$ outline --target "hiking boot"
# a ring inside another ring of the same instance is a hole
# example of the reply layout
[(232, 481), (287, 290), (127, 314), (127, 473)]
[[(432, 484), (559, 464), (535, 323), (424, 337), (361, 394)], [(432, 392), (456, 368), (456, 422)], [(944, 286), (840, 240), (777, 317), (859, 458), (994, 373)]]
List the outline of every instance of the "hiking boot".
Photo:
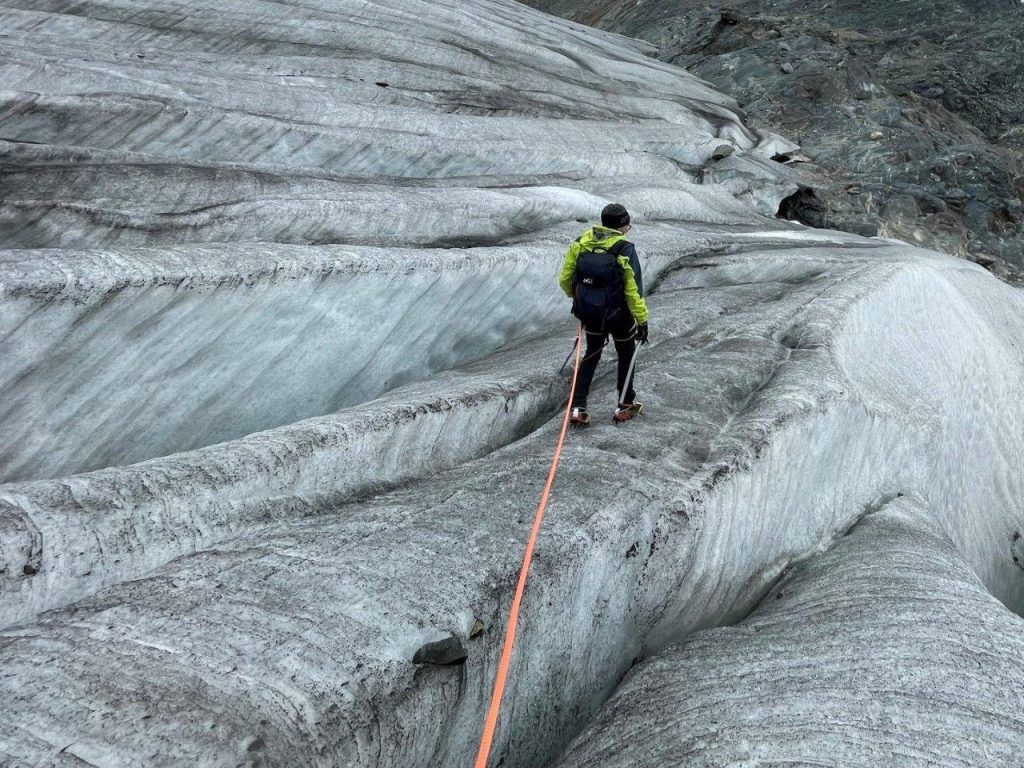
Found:
[(585, 427), (591, 425), (591, 418), (585, 408), (577, 407), (573, 407), (570, 418), (570, 424), (577, 427)]
[(627, 421), (641, 414), (643, 409), (643, 404), (637, 401), (632, 403), (620, 403), (613, 416), (613, 420), (618, 423)]

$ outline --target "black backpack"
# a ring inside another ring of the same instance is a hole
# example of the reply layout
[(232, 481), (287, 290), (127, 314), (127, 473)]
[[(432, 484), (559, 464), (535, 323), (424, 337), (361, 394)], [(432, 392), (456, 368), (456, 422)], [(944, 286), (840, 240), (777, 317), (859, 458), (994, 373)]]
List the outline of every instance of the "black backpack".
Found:
[(626, 247), (628, 241), (620, 240), (607, 249), (599, 246), (582, 252), (578, 255), (573, 280), (573, 303), (572, 312), (589, 331), (602, 333), (607, 332), (626, 310), (623, 271), (616, 259)]

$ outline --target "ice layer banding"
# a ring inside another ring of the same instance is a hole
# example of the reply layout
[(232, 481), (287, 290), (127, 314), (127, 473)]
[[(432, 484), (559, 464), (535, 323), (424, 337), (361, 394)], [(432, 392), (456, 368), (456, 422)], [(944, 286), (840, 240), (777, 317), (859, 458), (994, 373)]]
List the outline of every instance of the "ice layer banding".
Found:
[[(705, 628), (760, 626), (778, 591), (815, 601), (837, 557), (856, 584), (913, 578), (919, 605), (949, 605), (947, 579), (999, 636), (950, 655), (977, 664), (959, 703), (942, 699), (921, 719), (921, 739), (940, 728), (965, 735), (957, 749), (1000, 761), (1020, 720), (979, 718), (993, 689), (1008, 712), (1023, 703), (1007, 660), (1020, 659), (1024, 576), (1021, 571), (1021, 297), (973, 265), (898, 243), (816, 231), (763, 218), (799, 185), (791, 171), (768, 161), (785, 141), (747, 129), (731, 101), (682, 72), (644, 58), (640, 44), (542, 16), (512, 3), (225, 3), (181, 9), (169, 3), (65, 2), (0, 2), (7, 52), (1, 116), (4, 251), (0, 255), (4, 423), (0, 528), (0, 764), (469, 766), (521, 551), (555, 432), (573, 326), (553, 280), (564, 246), (608, 200), (631, 208), (651, 293), (652, 340), (639, 361), (648, 417), (624, 430), (605, 421), (570, 439), (537, 554), (494, 757), (505, 765), (645, 765), (624, 735), (661, 722), (657, 711), (630, 722), (651, 670), (663, 670), (665, 694), (685, 697), (698, 680), (715, 736), (696, 748), (681, 732), (706, 725), (673, 715), (643, 741), (682, 764), (757, 757), (748, 742), (772, 738), (721, 703), (720, 659), (687, 656)], [(833, 701), (850, 723), (806, 759), (865, 761), (884, 729), (868, 696)], [(857, 632), (892, 651), (915, 680), (937, 663), (898, 631), (903, 614), (883, 603)], [(470, 653), (460, 668), (415, 667), (410, 660), (423, 643), (455, 635)], [(798, 741), (809, 737), (796, 700), (763, 715)], [(841, 690), (871, 691), (870, 662), (843, 666)], [(709, 641), (755, 665), (773, 641), (745, 646)], [(947, 646), (957, 637), (925, 622), (915, 640)], [(593, 411), (611, 406), (612, 381), (596, 383)], [(783, 616), (779, 652), (798, 656), (806, 646), (787, 642)], [(786, 688), (788, 677), (770, 672), (756, 684)]]

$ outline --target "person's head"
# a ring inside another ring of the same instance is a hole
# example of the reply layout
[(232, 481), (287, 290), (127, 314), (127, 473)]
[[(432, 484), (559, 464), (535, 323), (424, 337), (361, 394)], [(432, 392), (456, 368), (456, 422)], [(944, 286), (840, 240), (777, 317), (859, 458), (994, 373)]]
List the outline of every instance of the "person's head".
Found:
[(616, 229), (625, 233), (630, 227), (630, 215), (624, 206), (618, 203), (611, 203), (603, 208), (601, 214), (601, 222), (602, 226), (612, 229)]

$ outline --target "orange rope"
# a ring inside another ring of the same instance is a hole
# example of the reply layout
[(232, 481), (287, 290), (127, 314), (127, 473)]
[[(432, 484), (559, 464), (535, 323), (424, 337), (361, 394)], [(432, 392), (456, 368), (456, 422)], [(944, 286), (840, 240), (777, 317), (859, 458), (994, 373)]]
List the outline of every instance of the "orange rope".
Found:
[(582, 325), (577, 331), (575, 361), (568, 400), (553, 458), (536, 513), (519, 574), (518, 582), (510, 610), (510, 615), (495, 679), (494, 688), (486, 717), (474, 768), (486, 768), (499, 713), (518, 622), (519, 611), (534, 550), (559, 461), (568, 427), (579, 367), (582, 342)]

